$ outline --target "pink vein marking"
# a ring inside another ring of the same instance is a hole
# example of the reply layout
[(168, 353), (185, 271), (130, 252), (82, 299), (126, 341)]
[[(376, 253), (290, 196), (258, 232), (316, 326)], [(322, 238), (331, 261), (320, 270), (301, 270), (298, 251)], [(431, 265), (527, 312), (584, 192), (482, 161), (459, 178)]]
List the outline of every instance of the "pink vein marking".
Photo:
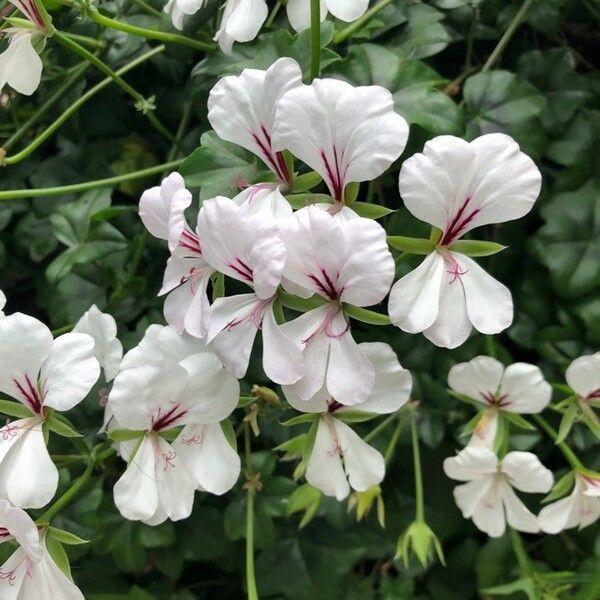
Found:
[(169, 427), (175, 426), (178, 420), (187, 414), (188, 410), (181, 408), (181, 404), (177, 403), (164, 414), (161, 414), (162, 408), (159, 407), (157, 414), (152, 417), (152, 431), (160, 431)]
[(344, 185), (342, 176), (340, 172), (340, 168), (336, 146), (334, 144), (333, 150), (335, 165), (335, 174), (333, 168), (332, 168), (326, 155), (324, 149), (320, 149), (320, 155), (325, 167), (329, 181), (329, 186), (335, 201), (343, 202), (343, 197)]
[(510, 405), (512, 403), (506, 399), (508, 398), (508, 394), (504, 394), (500, 396), (498, 396), (488, 391), (486, 392), (480, 392), (480, 394), (488, 404), (492, 406), (496, 406), (500, 408)]
[(593, 391), (589, 393), (586, 397), (586, 399), (591, 399), (600, 398), (600, 388), (598, 389)]
[(289, 182), (289, 175), (282, 156), (280, 157), (281, 153), (274, 153), (271, 146), (271, 139), (269, 133), (263, 124), (261, 127), (261, 131), (265, 138), (264, 142), (255, 131), (249, 131), (250, 134), (259, 148), (273, 172), (281, 181), (286, 183)]
[(465, 214), (466, 209), (472, 198), (469, 196), (464, 201), (458, 210), (448, 224), (446, 229), (438, 245), (441, 246), (445, 246), (456, 240), (464, 231), (469, 224), (480, 211), (479, 207), (472, 209), (471, 212)]
[(333, 301), (337, 299), (341, 295), (341, 291), (338, 293), (333, 282), (325, 270), (321, 267), (320, 271), (321, 271), (322, 280), (316, 274), (309, 273), (308, 276), (315, 284), (320, 291), (328, 298)]
[(25, 380), (27, 387), (26, 389), (17, 379), (13, 379), (13, 383), (14, 383), (26, 402), (34, 413), (40, 414), (42, 409), (43, 399), (38, 390), (34, 387), (28, 374), (25, 374)]
[(17, 6), (29, 20), (39, 27), (43, 29), (45, 26), (40, 12), (37, 8), (36, 4), (31, 0), (11, 0), (15, 6)]
[(228, 266), (241, 276), (245, 280), (249, 282), (253, 282), (253, 272), (250, 266), (243, 261), (239, 258), (236, 258), (234, 262), (228, 264)]

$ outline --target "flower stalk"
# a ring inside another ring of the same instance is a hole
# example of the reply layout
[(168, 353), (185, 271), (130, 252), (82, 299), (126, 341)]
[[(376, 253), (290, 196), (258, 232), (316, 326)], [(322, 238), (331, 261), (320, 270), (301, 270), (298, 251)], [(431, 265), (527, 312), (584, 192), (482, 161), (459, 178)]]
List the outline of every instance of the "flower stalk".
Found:
[(320, 75), (320, 52), (321, 48), (320, 31), (320, 0), (310, 0), (311, 18), (311, 54), (310, 77), (310, 81), (311, 81)]

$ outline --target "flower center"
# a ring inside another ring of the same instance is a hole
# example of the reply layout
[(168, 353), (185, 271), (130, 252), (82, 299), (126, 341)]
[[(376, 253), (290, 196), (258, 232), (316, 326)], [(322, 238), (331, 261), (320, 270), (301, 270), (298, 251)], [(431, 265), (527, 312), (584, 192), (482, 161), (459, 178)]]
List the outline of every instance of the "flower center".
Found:
[(174, 427), (178, 421), (188, 413), (188, 410), (183, 408), (180, 403), (174, 403), (172, 407), (165, 411), (163, 411), (163, 407), (159, 407), (156, 413), (151, 417), (151, 430), (157, 432), (169, 428)]
[(471, 222), (480, 211), (479, 207), (468, 209), (468, 206), (472, 199), (472, 197), (468, 196), (448, 223), (444, 233), (437, 246), (446, 246), (457, 239), (464, 231)]
[(27, 373), (26, 373), (22, 382), (13, 377), (13, 382), (20, 393), (25, 404), (36, 414), (42, 414), (43, 402), (45, 395), (45, 391), (41, 390), (39, 384), (35, 386)]

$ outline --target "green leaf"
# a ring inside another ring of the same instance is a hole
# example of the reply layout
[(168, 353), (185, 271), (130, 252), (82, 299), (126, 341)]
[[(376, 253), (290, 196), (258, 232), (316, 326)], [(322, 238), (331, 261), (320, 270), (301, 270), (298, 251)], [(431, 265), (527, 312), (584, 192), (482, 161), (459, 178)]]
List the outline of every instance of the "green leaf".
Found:
[(510, 595), (520, 591), (525, 593), (530, 600), (538, 600), (535, 582), (529, 577), (525, 577), (512, 582), (511, 583), (490, 587), (480, 590), (480, 594), (503, 595)]
[(340, 410), (335, 413), (335, 418), (345, 423), (354, 423), (365, 422), (381, 416), (377, 413), (373, 413), (364, 411), (356, 410)]
[(57, 434), (63, 437), (70, 438), (82, 438), (83, 436), (72, 428), (69, 424), (66, 423), (55, 415), (52, 415), (47, 418), (46, 422), (48, 429)]
[(429, 239), (408, 237), (404, 236), (387, 236), (388, 244), (394, 248), (403, 252), (411, 254), (426, 255), (430, 254), (435, 248), (434, 242)]
[(359, 307), (344, 303), (343, 306), (344, 313), (348, 316), (358, 321), (373, 325), (381, 326), (390, 325), (391, 321), (387, 315)]
[(555, 483), (550, 492), (550, 493), (541, 500), (542, 503), (547, 503), (552, 502), (561, 498), (568, 494), (573, 487), (575, 479), (575, 474), (573, 471), (569, 471)]
[(307, 413), (299, 415), (281, 423), (282, 425), (287, 427), (305, 423), (312, 422), (319, 418), (319, 413)]
[(61, 543), (55, 538), (51, 536), (46, 536), (45, 541), (48, 552), (53, 561), (66, 576), (72, 581), (72, 578), (69, 560), (67, 555)]
[(114, 430), (107, 432), (108, 437), (112, 440), (116, 442), (122, 442), (142, 438), (147, 432), (143, 430), (114, 429)]
[(89, 540), (85, 540), (79, 537), (72, 533), (68, 532), (64, 530), (49, 526), (47, 535), (51, 537), (58, 542), (62, 544), (69, 545), (80, 545), (89, 543)]
[(233, 450), (237, 452), (237, 440), (234, 427), (229, 419), (225, 419), (220, 422), (221, 428), (226, 439), (229, 444)]
[(457, 240), (448, 246), (449, 250), (474, 257), (483, 257), (496, 254), (506, 249), (506, 246), (494, 242), (474, 240)]
[(21, 403), (2, 399), (0, 399), (0, 413), (7, 415), (16, 417), (21, 418), (26, 418), (34, 416), (34, 413), (28, 408)]
[(253, 154), (239, 146), (222, 140), (212, 131), (208, 131), (201, 136), (201, 144), (180, 166), (179, 171), (184, 178), (188, 187), (201, 187), (200, 196), (201, 200), (220, 195), (232, 197), (239, 192), (238, 184), (242, 181), (253, 183), (259, 181), (269, 181), (273, 177), (264, 164)]
[(405, 58), (424, 58), (437, 54), (446, 48), (452, 41), (452, 37), (442, 23), (444, 19), (444, 13), (424, 3), (407, 4), (407, 13), (408, 21), (401, 29), (400, 35), (396, 39), (400, 42), (398, 50)]
[(312, 171), (307, 173), (297, 176), (293, 179), (291, 191), (294, 195), (311, 189), (321, 183), (322, 179), (321, 175), (314, 171)]
[(360, 216), (365, 218), (378, 219), (386, 216), (397, 211), (394, 210), (381, 205), (358, 201), (353, 201), (346, 204), (350, 208)]

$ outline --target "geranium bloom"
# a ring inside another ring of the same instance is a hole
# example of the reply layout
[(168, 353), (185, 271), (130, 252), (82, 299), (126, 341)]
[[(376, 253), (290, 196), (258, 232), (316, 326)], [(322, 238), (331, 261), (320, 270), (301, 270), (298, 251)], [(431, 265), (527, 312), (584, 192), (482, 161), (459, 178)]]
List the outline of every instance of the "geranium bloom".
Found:
[(213, 268), (250, 286), (254, 292), (217, 299), (211, 307), (206, 341), (210, 342), (225, 365), (239, 378), (243, 377), (247, 369), (252, 347), (258, 330), (262, 329), (263, 345), (263, 367), (268, 377), (276, 383), (287, 384), (296, 382), (303, 374), (302, 354), (299, 346), (286, 336), (275, 319), (273, 305), (284, 267), (286, 251), (274, 221), (249, 217), (241, 208), (228, 198), (218, 197), (204, 202), (198, 218), (198, 233), (203, 242), (204, 257)]
[(426, 143), (423, 153), (414, 155), (403, 163), (399, 180), (400, 193), (407, 208), (414, 216), (440, 229), (441, 233), (436, 249), (414, 270), (399, 280), (390, 293), (389, 312), (392, 322), (403, 330), (412, 333), (422, 332), (435, 345), (452, 348), (465, 342), (473, 326), (482, 333), (495, 334), (507, 328), (513, 320), (513, 305), (510, 291), (484, 271), (475, 261), (453, 249), (453, 243), (475, 227), (517, 219), (530, 211), (540, 191), (541, 176), (533, 161), (519, 150), (519, 146), (508, 136), (501, 134), (487, 134), (469, 143), (454, 136), (440, 136)]
[(19, 401), (31, 411), (32, 416), (9, 422), (0, 429), (0, 497), (9, 499), (13, 505), (25, 508), (40, 508), (49, 502), (56, 492), (58, 481), (58, 472), (48, 453), (42, 426), (48, 415), (49, 408), (59, 411), (67, 411), (83, 400), (99, 377), (100, 369), (94, 354), (94, 341), (90, 336), (80, 333), (68, 333), (53, 340), (51, 331), (37, 319), (20, 313), (15, 313), (0, 319), (0, 391)]
[(258, 34), (262, 26), (268, 15), (268, 7), (265, 0), (226, 0), (220, 26), (213, 39), (218, 42), (219, 46), (224, 53), (230, 54), (234, 42), (247, 42), (253, 40)]
[(240, 76), (228, 76), (220, 79), (210, 92), (208, 102), (208, 119), (216, 133), (223, 139), (241, 146), (258, 156), (274, 174), (278, 183), (264, 183), (253, 185), (241, 183), (247, 187), (233, 200), (255, 214), (265, 212), (277, 217), (290, 215), (292, 211), (290, 204), (280, 192), (287, 189), (293, 175), (289, 171), (282, 152), (273, 150), (273, 132), (276, 120), (276, 108), (283, 94), (301, 85), (302, 73), (298, 63), (290, 58), (280, 58), (266, 70), (244, 69)]
[(62, 600), (84, 600), (82, 593), (59, 568), (50, 555), (46, 547), (44, 531), (40, 532), (31, 518), (22, 509), (12, 507), (9, 502), (2, 499), (0, 503), (0, 543), (15, 540), (20, 546), (0, 568), (0, 597), (4, 600), (47, 600), (55, 598)]
[(168, 294), (164, 304), (164, 314), (166, 321), (180, 332), (186, 331), (197, 337), (204, 337), (209, 306), (207, 289), (213, 269), (205, 261), (197, 234), (187, 224), (184, 213), (185, 209), (191, 204), (192, 198), (191, 194), (185, 187), (184, 179), (178, 173), (174, 172), (164, 179), (160, 185), (145, 191), (140, 200), (139, 213), (143, 223), (151, 234), (160, 239), (167, 240), (171, 254), (167, 262), (162, 285), (159, 295)]
[(578, 526), (581, 529), (590, 525), (600, 518), (600, 478), (595, 478), (587, 474), (574, 472), (575, 481), (573, 489), (570, 495), (546, 506), (542, 509), (538, 517), (541, 530), (546, 533), (555, 534), (563, 530)]
[(574, 360), (569, 366), (566, 371), (566, 378), (567, 382), (571, 388), (582, 400), (595, 401), (600, 401), (600, 351), (594, 354), (582, 356)]
[(553, 485), (553, 474), (542, 465), (537, 457), (533, 453), (516, 451), (510, 452), (500, 461), (490, 449), (475, 447), (466, 447), (454, 457), (445, 459), (443, 467), (447, 476), (455, 480), (468, 482), (454, 488), (454, 498), (464, 517), (471, 518), (476, 526), (491, 537), (499, 537), (504, 534), (507, 523), (516, 530), (534, 533), (540, 531), (536, 516), (530, 512), (514, 492), (513, 488), (530, 493), (547, 493)]
[[(321, 0), (320, 5), (320, 17), (321, 23), (325, 19), (328, 12), (330, 12), (337, 18), (343, 21), (350, 22), (356, 20), (364, 14), (369, 5), (369, 0)], [(288, 18), (292, 27), (299, 33), (311, 27), (311, 4), (310, 0), (288, 0), (286, 7)]]
[(468, 362), (455, 365), (449, 370), (448, 383), (451, 389), (482, 404), (485, 410), (468, 444), (486, 447), (492, 449), (498, 426), (499, 412), (504, 411), (520, 414), (533, 414), (541, 412), (551, 400), (552, 389), (537, 366), (525, 363), (515, 363), (505, 368), (497, 359), (486, 356), (478, 356)]
[(281, 224), (281, 235), (287, 249), (283, 285), (289, 292), (305, 298), (317, 294), (326, 301), (324, 305), (308, 312), (283, 326), (284, 332), (304, 349), (305, 374), (294, 386), (294, 392), (303, 400), (308, 400), (323, 387), (340, 403), (349, 405), (364, 402), (373, 388), (375, 375), (372, 364), (353, 338), (350, 329), (350, 324), (343, 312), (342, 302), (362, 307), (379, 303), (388, 292), (394, 276), (394, 261), (387, 247), (385, 230), (373, 220), (360, 218), (345, 221), (334, 219), (326, 212), (310, 206), (300, 210)]
[(193, 15), (201, 9), (205, 4), (205, 0), (169, 0), (164, 8), (164, 12), (170, 15), (173, 26), (178, 30), (182, 30), (185, 16)]
[[(284, 392), (289, 403), (299, 411), (309, 413), (322, 413), (319, 422), (314, 446), (307, 465), (306, 476), (308, 482), (319, 489), (325, 494), (341, 500), (348, 495), (351, 487), (357, 491), (364, 491), (382, 481), (385, 470), (384, 458), (380, 453), (365, 442), (347, 425), (337, 418), (347, 412), (349, 408), (331, 396), (324, 387), (307, 401), (301, 399), (292, 388), (284, 386)], [(408, 401), (412, 383), (411, 374), (401, 366), (394, 352), (389, 345), (382, 343), (363, 343), (358, 346), (374, 367), (375, 381), (372, 391), (364, 402), (351, 406), (352, 410), (383, 414), (395, 412)]]
[(301, 85), (284, 94), (277, 107), (275, 127), (273, 133), (273, 145), (276, 150), (287, 149), (321, 175), (328, 186), (332, 197), (337, 202), (343, 202), (347, 183), (372, 180), (380, 175), (402, 154), (408, 138), (408, 126), (405, 120), (394, 111), (394, 102), (390, 92), (379, 86), (354, 87), (343, 81), (331, 79), (316, 79), (309, 85)]
[[(109, 403), (119, 427), (142, 432), (140, 439), (119, 444), (121, 455), (130, 464), (114, 488), (115, 504), (124, 517), (154, 525), (169, 519), (176, 520), (187, 518), (191, 513), (195, 488), (221, 494), (233, 485), (239, 473), (239, 457), (228, 445), (219, 423), (233, 411), (239, 399), (239, 384), (200, 340), (186, 335), (181, 336), (171, 327), (151, 326), (138, 346), (124, 356), (121, 370), (114, 382), (109, 398)], [(167, 441), (160, 434), (183, 425), (183, 429), (172, 444)]]
[(46, 24), (38, 6), (34, 0), (9, 0), (15, 7), (20, 10), (27, 20), (31, 23), (31, 27), (17, 28), (13, 27), (3, 30), (9, 37), (9, 46), (0, 56), (0, 93), (6, 84), (10, 85), (17, 92), (24, 95), (32, 95), (38, 87), (41, 79), (43, 64), (33, 44), (36, 39), (45, 37)]

